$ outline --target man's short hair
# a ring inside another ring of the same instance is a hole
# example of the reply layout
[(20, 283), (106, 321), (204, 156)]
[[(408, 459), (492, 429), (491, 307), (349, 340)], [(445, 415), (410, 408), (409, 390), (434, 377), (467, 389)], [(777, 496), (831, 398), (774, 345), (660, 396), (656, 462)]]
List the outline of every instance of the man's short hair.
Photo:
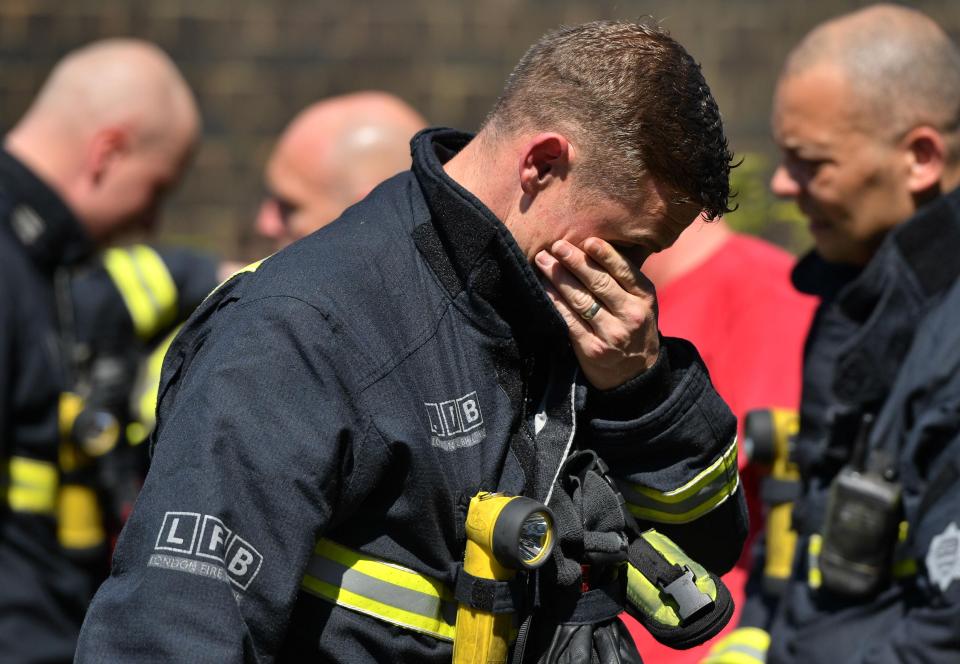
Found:
[(924, 125), (937, 129), (946, 139), (948, 150), (947, 159), (952, 163), (960, 162), (960, 49), (940, 27), (921, 12), (902, 6), (880, 4), (845, 15), (817, 27), (792, 51), (780, 78), (798, 75), (812, 68), (825, 65), (839, 69), (850, 83), (853, 94), (852, 101), (860, 129), (872, 135), (880, 135), (896, 142), (913, 128)]
[(585, 184), (630, 205), (638, 199), (640, 177), (646, 174), (676, 190), (677, 202), (698, 203), (710, 219), (729, 211), (729, 174), (732, 158), (723, 130), (720, 113), (698, 64), (662, 27), (627, 21), (599, 21), (550, 32), (532, 45), (509, 76), (505, 89), (485, 122), (495, 133), (534, 129), (567, 132), (577, 138), (583, 155), (581, 166)]

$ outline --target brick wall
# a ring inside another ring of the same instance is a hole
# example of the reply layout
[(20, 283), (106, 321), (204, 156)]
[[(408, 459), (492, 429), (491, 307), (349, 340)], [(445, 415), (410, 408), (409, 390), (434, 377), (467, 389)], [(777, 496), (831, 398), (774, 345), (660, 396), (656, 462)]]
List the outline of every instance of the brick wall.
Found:
[[(722, 109), (734, 150), (775, 157), (768, 135), (769, 100), (777, 70), (790, 46), (808, 29), (825, 18), (866, 3), (847, 0), (682, 0), (641, 2), (633, 0), (279, 0), (0, 0), (0, 126), (10, 127), (26, 107), (51, 65), (68, 50), (99, 37), (129, 35), (154, 40), (173, 56), (196, 91), (205, 121), (203, 144), (188, 178), (170, 203), (162, 236), (215, 250), (226, 256), (251, 257), (263, 250), (252, 238), (251, 224), (260, 190), (260, 174), (274, 137), (299, 109), (320, 97), (363, 88), (381, 88), (398, 94), (423, 111), (433, 123), (474, 129), (496, 96), (508, 71), (526, 47), (548, 28), (599, 18), (629, 18), (647, 14), (657, 17), (700, 61)], [(960, 26), (955, 0), (929, 0), (912, 4), (930, 14), (956, 36)]]

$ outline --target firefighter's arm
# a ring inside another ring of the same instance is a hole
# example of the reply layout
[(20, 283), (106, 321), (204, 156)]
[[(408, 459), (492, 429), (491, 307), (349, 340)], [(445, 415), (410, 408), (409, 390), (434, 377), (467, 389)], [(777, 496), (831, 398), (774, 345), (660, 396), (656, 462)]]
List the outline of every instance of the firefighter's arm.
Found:
[(280, 647), (308, 558), (337, 505), (349, 500), (356, 487), (369, 486), (364, 474), (377, 463), (365, 459), (362, 427), (343, 393), (344, 375), (325, 362), (322, 347), (331, 343), (323, 317), (309, 305), (290, 297), (270, 297), (220, 308), (207, 323), (197, 320), (182, 332), (165, 362), (152, 467), (135, 509), (120, 538), (111, 575), (93, 601), (80, 638), (77, 661), (196, 662), (271, 661)]
[(692, 557), (715, 573), (722, 573), (732, 567), (740, 553), (747, 531), (747, 517), (737, 468), (736, 425), (734, 417), (710, 383), (707, 372), (694, 347), (683, 339), (663, 338), (658, 362), (643, 374), (613, 391), (589, 391), (586, 411), (589, 443), (607, 461), (632, 513), (642, 525), (655, 527), (675, 541)]

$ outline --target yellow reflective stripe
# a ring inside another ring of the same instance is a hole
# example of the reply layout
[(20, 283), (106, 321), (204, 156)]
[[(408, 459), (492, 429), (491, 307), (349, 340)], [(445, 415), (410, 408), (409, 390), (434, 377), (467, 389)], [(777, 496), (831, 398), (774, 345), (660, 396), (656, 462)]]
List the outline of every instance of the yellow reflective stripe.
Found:
[(117, 287), (131, 317), (137, 336), (145, 340), (154, 336), (175, 318), (177, 298), (176, 285), (165, 264), (155, 251), (143, 245), (136, 245), (128, 249), (110, 249), (105, 252), (103, 258), (105, 268)]
[(256, 261), (234, 272), (220, 283), (206, 296), (205, 300), (210, 298), (215, 293), (240, 274), (256, 272), (263, 262), (270, 258), (273, 254), (271, 255)]
[(262, 259), (260, 259), (238, 270), (231, 275), (227, 280), (227, 281), (231, 278), (240, 274), (252, 272), (255, 272), (260, 266), (269, 256)]
[(153, 249), (145, 245), (134, 245), (131, 249), (134, 262), (139, 270), (139, 274), (147, 290), (152, 296), (152, 300), (158, 313), (158, 326), (154, 333), (170, 325), (176, 319), (178, 294), (176, 283), (161, 256)]
[(822, 583), (822, 574), (819, 568), (819, 558), (822, 548), (822, 536), (818, 534), (814, 534), (810, 536), (808, 547), (808, 585), (813, 589), (817, 589), (821, 587)]
[(326, 539), (321, 539), (316, 546), (315, 554), (361, 573), (414, 591), (454, 602), (453, 595), (442, 583), (403, 566), (377, 559), (355, 551)]
[(753, 627), (742, 627), (731, 632), (712, 647), (708, 656), (700, 664), (763, 664), (766, 659), (766, 654), (770, 644), (770, 637), (768, 633), (761, 629)]
[(692, 479), (680, 487), (666, 491), (661, 491), (641, 485), (624, 482), (618, 483), (630, 510), (635, 516), (650, 521), (673, 524), (690, 522), (709, 512), (727, 500), (739, 487), (739, 475), (737, 465), (737, 442), (736, 437), (731, 444), (718, 459)]
[(402, 566), (359, 553), (328, 540), (319, 540), (302, 582), (303, 590), (344, 607), (379, 619), (383, 621), (448, 641), (454, 638), (456, 605), (451, 592), (440, 582)]
[(136, 445), (146, 439), (155, 424), (156, 409), (163, 362), (166, 353), (182, 326), (178, 326), (152, 351), (144, 365), (133, 391), (132, 405), (134, 418), (139, 426), (135, 427), (132, 432), (128, 429), (128, 437), (131, 444)]
[(55, 510), (59, 476), (55, 464), (22, 457), (12, 457), (8, 463), (9, 483), (7, 490), (7, 501), (12, 511), (46, 514), (53, 514)]

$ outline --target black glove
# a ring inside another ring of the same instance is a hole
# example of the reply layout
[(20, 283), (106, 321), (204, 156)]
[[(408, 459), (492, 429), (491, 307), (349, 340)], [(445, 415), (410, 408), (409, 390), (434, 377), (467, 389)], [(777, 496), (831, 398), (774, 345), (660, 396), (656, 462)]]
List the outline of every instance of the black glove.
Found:
[(642, 660), (627, 630), (617, 617), (602, 623), (586, 624), (564, 624), (557, 627), (552, 641), (543, 656), (538, 660), (538, 664), (642, 664)]

